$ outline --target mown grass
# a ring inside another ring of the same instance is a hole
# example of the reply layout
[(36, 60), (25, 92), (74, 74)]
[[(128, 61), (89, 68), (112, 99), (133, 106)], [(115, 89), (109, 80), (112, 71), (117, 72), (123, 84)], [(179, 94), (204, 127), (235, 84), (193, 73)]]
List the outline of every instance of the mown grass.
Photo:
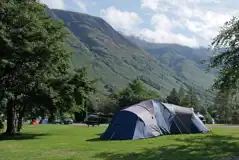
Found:
[(105, 127), (94, 127), (62, 125), (40, 125), (34, 126), (28, 125), (24, 127), (22, 136), (11, 138), (0, 137), (0, 160), (43, 160), (115, 160), (164, 160), (212, 160), (224, 157), (228, 157), (239, 154), (239, 129), (233, 128), (221, 128), (213, 129), (213, 134), (176, 135), (168, 136), (162, 136), (157, 138), (153, 138), (141, 140), (129, 141), (100, 141), (98, 138), (101, 133), (107, 128)]

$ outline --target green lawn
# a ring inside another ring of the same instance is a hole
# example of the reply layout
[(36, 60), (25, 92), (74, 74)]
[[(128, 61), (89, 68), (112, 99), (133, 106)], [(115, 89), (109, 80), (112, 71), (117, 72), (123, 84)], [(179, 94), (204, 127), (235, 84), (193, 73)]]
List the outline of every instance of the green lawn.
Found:
[(127, 141), (101, 141), (97, 139), (101, 133), (105, 130), (105, 127), (94, 127), (62, 125), (40, 125), (34, 126), (28, 125), (24, 127), (22, 136), (11, 139), (4, 139), (4, 137), (0, 137), (0, 160), (15, 160), (13, 159), (22, 160), (191, 160), (189, 159), (198, 160), (208, 160), (217, 159), (223, 157), (229, 157), (233, 155), (239, 154), (239, 129), (214, 129), (213, 134), (183, 135), (165, 136), (143, 140)]

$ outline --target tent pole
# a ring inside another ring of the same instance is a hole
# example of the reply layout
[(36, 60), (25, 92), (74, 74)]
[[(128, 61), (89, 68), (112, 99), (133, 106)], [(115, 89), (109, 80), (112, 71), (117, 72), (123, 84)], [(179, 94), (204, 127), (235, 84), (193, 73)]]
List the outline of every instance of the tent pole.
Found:
[(113, 137), (115, 134), (115, 132), (114, 132), (108, 141), (110, 141)]
[(176, 115), (177, 120), (178, 119), (188, 132), (190, 135), (191, 133), (183, 123)]

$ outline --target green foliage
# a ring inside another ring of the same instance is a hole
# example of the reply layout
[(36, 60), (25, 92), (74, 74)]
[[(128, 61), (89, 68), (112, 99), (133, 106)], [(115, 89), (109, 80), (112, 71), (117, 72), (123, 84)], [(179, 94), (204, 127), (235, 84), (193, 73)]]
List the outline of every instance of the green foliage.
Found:
[(220, 123), (230, 123), (239, 124), (238, 117), (238, 113), (239, 107), (238, 103), (239, 103), (238, 99), (238, 95), (236, 94), (232, 95), (227, 92), (218, 92), (217, 96), (216, 96), (213, 108), (214, 114), (215, 119)]
[(239, 61), (238, 58), (239, 54), (238, 49), (239, 51), (238, 35), (239, 29), (238, 27), (239, 23), (239, 19), (234, 17), (222, 27), (220, 32), (218, 36), (215, 37), (212, 43), (212, 47), (217, 53), (217, 55), (211, 58), (209, 62), (209, 67), (214, 68), (219, 68), (219, 73), (217, 79), (214, 84), (213, 88), (222, 91), (229, 91), (233, 89), (238, 88), (239, 76), (239, 72), (238, 65)]
[(207, 110), (203, 103), (199, 100), (197, 95), (195, 89), (191, 87), (188, 87), (188, 90), (186, 94), (184, 94), (184, 97), (182, 97), (179, 104), (182, 106), (190, 108), (194, 108), (195, 112), (203, 112), (202, 115), (204, 112), (204, 116), (206, 114)]
[(181, 86), (178, 92), (178, 94), (180, 101), (184, 98), (185, 94), (185, 88), (184, 90), (183, 86)]
[(232, 114), (232, 123), (235, 124), (239, 124), (239, 108), (237, 105), (237, 110), (234, 110)]
[(190, 105), (190, 96), (188, 95), (184, 95), (184, 96), (180, 101), (180, 106), (189, 107)]
[(172, 104), (179, 105), (180, 101), (179, 95), (178, 94), (175, 88), (174, 87), (170, 94), (169, 97), (168, 95), (166, 99), (168, 103)]
[(99, 101), (99, 106), (98, 111), (108, 114), (113, 113), (115, 113), (121, 110), (121, 108), (118, 104), (118, 103), (117, 99), (112, 97), (107, 97), (109, 98), (104, 98), (100, 103)]
[(138, 78), (130, 83), (129, 83), (128, 87), (125, 88), (117, 92), (110, 95), (108, 99), (104, 101), (101, 108), (106, 112), (110, 113), (114, 112), (113, 113), (117, 112), (122, 109), (126, 107), (128, 107), (134, 104), (136, 104), (144, 100), (153, 99), (160, 99), (160, 97), (158, 94), (158, 93), (148, 90)]
[(144, 75), (141, 75), (139, 78), (139, 79), (153, 88), (154, 88), (160, 91), (161, 89), (161, 88), (160, 84), (156, 83), (150, 78)]
[(215, 100), (215, 105), (216, 113), (216, 117), (215, 117), (218, 122), (221, 123), (228, 123), (230, 121), (229, 112), (230, 109), (229, 108), (230, 106), (228, 104), (229, 98), (228, 93), (219, 92), (216, 97)]
[(57, 111), (61, 113), (65, 113), (66, 112), (70, 113), (79, 112), (84, 109), (86, 101), (89, 99), (89, 95), (93, 92), (95, 91), (94, 85), (95, 81), (92, 81), (88, 79), (86, 71), (84, 67), (83, 69), (76, 69), (74, 73), (66, 75), (65, 77), (57, 77), (48, 81), (49, 88), (51, 88), (55, 95), (52, 99), (51, 103), (54, 108), (51, 108), (53, 113), (57, 113)]
[[(52, 114), (56, 112), (65, 112), (71, 110), (76, 110), (93, 90), (92, 83), (86, 79), (86, 73), (85, 69), (81, 69), (77, 70), (71, 74), (68, 73), (71, 56), (71, 52), (67, 49), (66, 40), (68, 34), (62, 22), (54, 21), (45, 13), (45, 8), (42, 4), (32, 1), (10, 1), (4, 0), (0, 2), (0, 61), (0, 94), (0, 110), (6, 109), (5, 110), (8, 119), (7, 134), (12, 134), (16, 133), (14, 121), (23, 117), (25, 113), (32, 114), (33, 116), (39, 114), (44, 115), (48, 113)], [(21, 126), (17, 128), (20, 130)]]
[(199, 102), (194, 88), (190, 88), (188, 93), (190, 98), (190, 107), (194, 108), (198, 109), (196, 108), (200, 105), (198, 104)]

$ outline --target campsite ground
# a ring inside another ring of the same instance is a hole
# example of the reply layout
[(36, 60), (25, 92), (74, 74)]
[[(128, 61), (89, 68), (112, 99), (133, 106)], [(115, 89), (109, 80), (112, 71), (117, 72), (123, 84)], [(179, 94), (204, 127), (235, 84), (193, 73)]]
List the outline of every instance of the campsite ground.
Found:
[(197, 160), (201, 160), (205, 159), (210, 160), (216, 160), (224, 157), (228, 157), (239, 154), (239, 128), (212, 128), (213, 134), (177, 135), (173, 135), (134, 141), (100, 141), (98, 138), (101, 133), (106, 129), (106, 126), (96, 127), (92, 127), (72, 125), (28, 125), (24, 126), (23, 135), (21, 136), (10, 139), (6, 139), (5, 137), (0, 137), (0, 152), (1, 150), (0, 160), (40, 160), (44, 159), (51, 160), (118, 160), (159, 160), (157, 159), (166, 160), (191, 160), (189, 159)]

